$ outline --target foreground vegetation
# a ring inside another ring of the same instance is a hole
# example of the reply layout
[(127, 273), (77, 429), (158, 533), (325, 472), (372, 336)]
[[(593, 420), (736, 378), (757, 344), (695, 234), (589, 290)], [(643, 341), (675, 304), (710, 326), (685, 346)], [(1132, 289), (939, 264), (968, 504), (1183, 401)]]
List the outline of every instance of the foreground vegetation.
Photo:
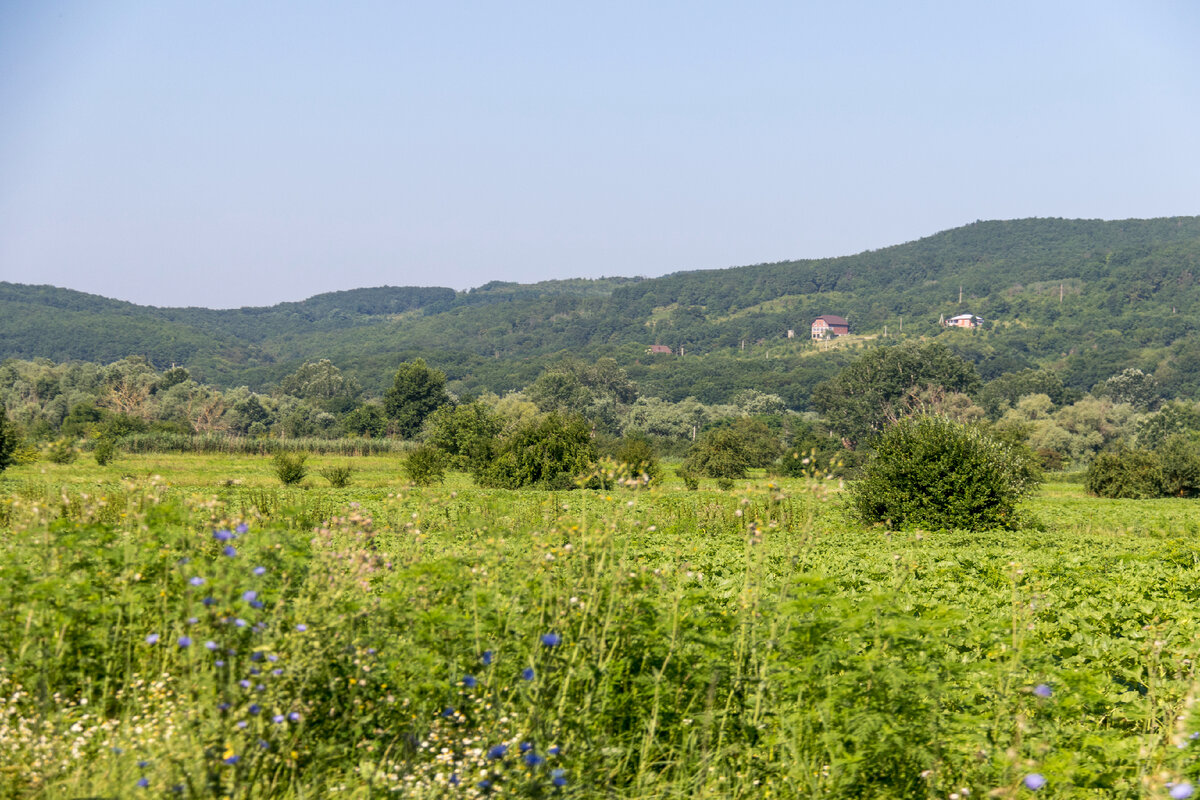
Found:
[(752, 478), (723, 493), (706, 480), (693, 492), (669, 474), (656, 489), (542, 492), (479, 488), (461, 472), (436, 489), (405, 486), (396, 455), (356, 456), (351, 486), (334, 490), (313, 475), (347, 461), (340, 454), (313, 455), (306, 484), (281, 487), (268, 454), (124, 454), (114, 463), (17, 463), (0, 479), (0, 795), (35, 798), (103, 796), (292, 797), (750, 797), (1165, 797), (1200, 777), (1194, 745), (1200, 549), (1191, 501), (1088, 499), (1078, 484), (1052, 483), (1021, 509), (1033, 526), (1019, 531), (890, 533), (849, 523), (837, 481)]

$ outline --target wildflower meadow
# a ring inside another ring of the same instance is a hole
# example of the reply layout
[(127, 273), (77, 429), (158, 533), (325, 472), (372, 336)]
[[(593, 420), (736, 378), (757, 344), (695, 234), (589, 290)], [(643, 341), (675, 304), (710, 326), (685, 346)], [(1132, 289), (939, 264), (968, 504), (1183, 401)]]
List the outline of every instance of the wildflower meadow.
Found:
[(753, 477), (724, 492), (706, 484), (691, 492), (673, 475), (650, 487), (548, 492), (480, 489), (452, 474), (442, 487), (412, 488), (387, 453), (357, 457), (351, 486), (278, 485), (269, 454), (130, 455), (111, 465), (20, 464), (0, 476), (0, 796), (18, 798), (486, 798), (1187, 798), (1200, 779), (1196, 660), (1200, 657), (1200, 529), (1190, 500), (1100, 501), (1070, 482), (1049, 484), (1024, 508), (1029, 524), (1016, 532), (888, 531), (854, 523), (837, 480)]

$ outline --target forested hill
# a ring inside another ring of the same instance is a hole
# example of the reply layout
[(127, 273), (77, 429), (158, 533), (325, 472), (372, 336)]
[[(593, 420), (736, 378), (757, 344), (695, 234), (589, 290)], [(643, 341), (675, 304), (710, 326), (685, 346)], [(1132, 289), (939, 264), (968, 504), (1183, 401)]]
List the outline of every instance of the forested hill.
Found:
[[(848, 318), (856, 335), (942, 336), (977, 363), (985, 378), (1028, 366), (1053, 364), (1071, 386), (1084, 389), (1129, 365), (1155, 371), (1164, 384), (1192, 394), (1200, 387), (1200, 216), (1146, 220), (1102, 221), (1043, 219), (979, 222), (911, 242), (851, 256), (679, 273), (656, 279), (562, 280), (529, 285), (494, 282), (465, 293), (443, 288), (387, 287), (336, 292), (270, 307), (220, 310), (145, 307), (52, 287), (0, 283), (0, 357), (105, 360), (141, 354), (161, 368), (177, 362), (215, 384), (268, 385), (303, 361), (326, 357), (358, 376), (366, 387), (379, 386), (401, 358), (423, 355), (468, 389), (519, 386), (539, 365), (567, 354), (589, 358), (613, 354), (638, 378), (671, 397), (712, 379), (715, 364), (777, 349), (775, 357), (800, 358), (814, 353), (805, 340), (813, 317), (831, 313)], [(938, 320), (968, 311), (988, 320), (982, 332), (945, 331)], [(759, 385), (754, 370), (770, 371), (761, 359), (740, 367), (734, 384)], [(689, 355), (645, 359), (649, 344), (662, 344)], [(824, 374), (819, 355), (802, 366)], [(777, 387), (787, 379), (778, 374), (766, 384)]]

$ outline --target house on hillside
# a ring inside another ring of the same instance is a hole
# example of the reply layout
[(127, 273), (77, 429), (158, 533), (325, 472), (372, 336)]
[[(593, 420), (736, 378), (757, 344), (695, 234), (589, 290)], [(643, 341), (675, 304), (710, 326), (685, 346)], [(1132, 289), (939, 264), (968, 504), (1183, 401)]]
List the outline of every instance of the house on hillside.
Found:
[(655, 344), (646, 349), (647, 354), (664, 354), (668, 355), (672, 354), (671, 348), (663, 345)]
[(845, 335), (849, 333), (849, 322), (840, 316), (827, 314), (820, 316), (811, 324), (811, 338), (815, 340)]
[(949, 327), (972, 328), (980, 327), (984, 323), (984, 319), (973, 314), (961, 314), (946, 320), (944, 324)]

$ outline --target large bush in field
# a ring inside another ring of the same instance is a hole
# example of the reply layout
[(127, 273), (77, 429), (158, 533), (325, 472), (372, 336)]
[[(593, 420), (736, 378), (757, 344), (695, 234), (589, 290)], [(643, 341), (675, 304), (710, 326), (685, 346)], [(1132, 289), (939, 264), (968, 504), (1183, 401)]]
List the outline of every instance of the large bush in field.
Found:
[(1094, 495), (1107, 498), (1144, 499), (1162, 496), (1165, 492), (1164, 474), (1159, 459), (1154, 453), (1143, 450), (1126, 449), (1100, 453), (1094, 459), (1085, 476), (1085, 490)]
[(8, 421), (2, 408), (0, 408), (0, 472), (13, 463), (14, 455), (18, 441), (17, 433)]
[(480, 485), (498, 488), (515, 488), (528, 487), (550, 489), (564, 489), (575, 488), (577, 478), (588, 472), (596, 459), (596, 451), (589, 426), (581, 417), (562, 417), (556, 414), (549, 414), (516, 430), (500, 443), (496, 457), (476, 475)]
[(882, 433), (874, 453), (863, 470), (863, 477), (849, 489), (853, 509), (865, 522), (883, 522), (895, 527), (986, 529), (1013, 526), (1016, 503), (1037, 488), (1041, 477), (1033, 456), (1024, 449), (998, 440), (977, 427), (934, 416), (902, 418)]

